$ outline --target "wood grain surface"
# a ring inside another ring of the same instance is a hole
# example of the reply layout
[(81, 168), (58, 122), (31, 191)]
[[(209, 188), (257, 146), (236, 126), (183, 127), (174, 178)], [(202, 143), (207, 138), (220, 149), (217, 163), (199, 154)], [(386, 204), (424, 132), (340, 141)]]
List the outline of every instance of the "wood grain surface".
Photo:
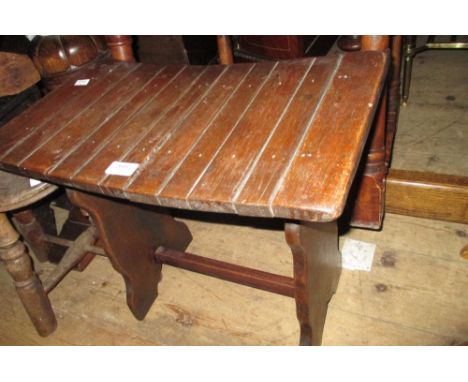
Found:
[[(292, 218), (314, 221), (331, 221), (340, 216), (364, 146), (385, 75), (387, 56), (379, 52), (358, 52), (331, 57), (251, 64), (196, 66), (163, 66), (129, 63), (97, 63), (79, 78), (90, 78), (88, 86), (75, 86), (73, 79), (49, 94), (26, 112), (8, 123), (0, 132), (0, 167), (12, 171), (63, 185), (149, 204), (216, 212), (230, 212), (243, 215)], [(106, 174), (106, 170), (113, 161), (136, 163), (139, 167), (133, 175), (126, 177)]]

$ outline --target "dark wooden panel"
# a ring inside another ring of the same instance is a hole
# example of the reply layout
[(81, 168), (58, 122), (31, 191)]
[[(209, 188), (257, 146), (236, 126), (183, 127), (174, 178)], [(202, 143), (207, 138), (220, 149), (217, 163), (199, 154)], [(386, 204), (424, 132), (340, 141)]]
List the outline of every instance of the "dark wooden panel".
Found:
[(392, 169), (387, 177), (386, 200), (385, 211), (391, 213), (468, 224), (468, 177), (401, 170)]

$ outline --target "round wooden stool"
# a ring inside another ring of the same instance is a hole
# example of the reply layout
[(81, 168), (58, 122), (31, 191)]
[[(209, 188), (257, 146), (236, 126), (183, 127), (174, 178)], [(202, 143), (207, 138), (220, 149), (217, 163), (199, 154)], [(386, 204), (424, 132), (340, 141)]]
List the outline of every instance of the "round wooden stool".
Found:
[[(33, 264), (25, 246), (19, 239), (19, 235), (7, 217), (6, 212), (17, 210), (38, 201), (56, 190), (56, 186), (44, 183), (31, 186), (29, 178), (24, 177), (0, 171), (0, 259), (5, 263), (6, 269), (13, 279), (18, 294), (24, 307), (37, 331), (42, 336), (47, 336), (55, 330), (57, 323), (49, 300), (40, 280), (33, 269)], [(18, 216), (31, 224), (35, 223), (34, 219), (28, 210), (24, 215), (18, 214)]]

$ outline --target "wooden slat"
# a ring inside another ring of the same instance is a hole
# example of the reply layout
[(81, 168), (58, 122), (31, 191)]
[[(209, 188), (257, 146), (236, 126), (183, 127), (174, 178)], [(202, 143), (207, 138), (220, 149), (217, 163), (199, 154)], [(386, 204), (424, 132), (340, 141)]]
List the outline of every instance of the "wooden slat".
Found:
[[(197, 106), (178, 127), (176, 131), (172, 131), (165, 143), (152, 152), (149, 160), (145, 159), (146, 165), (143, 170), (127, 182), (128, 186), (123, 189), (132, 193), (152, 195), (157, 195), (159, 190), (167, 181), (188, 154), (191, 148), (211, 125), (213, 121), (227, 103), (228, 99), (234, 95), (245, 77), (253, 67), (253, 65), (238, 65), (227, 67), (226, 71), (209, 90), (200, 101)], [(135, 157), (131, 156), (129, 161), (134, 161)]]
[[(142, 193), (151, 194), (146, 185), (151, 184), (151, 179), (149, 176), (153, 170), (159, 173), (164, 172), (157, 162), (156, 167), (152, 167), (153, 157), (169, 138), (185, 127), (184, 131), (192, 126), (185, 123), (195, 114), (194, 111), (198, 106), (202, 109), (208, 110), (204, 106), (209, 103), (205, 97), (210, 94), (213, 87), (217, 85), (219, 79), (224, 77), (224, 72), (230, 70), (226, 67), (218, 66), (212, 66), (207, 68), (194, 84), (192, 91), (188, 92), (171, 108), (165, 114), (143, 137), (140, 142), (128, 153), (120, 161), (140, 164), (140, 167), (135, 174), (134, 178), (126, 179), (125, 177), (108, 175), (100, 184), (101, 188), (112, 190), (112, 194), (120, 194), (124, 191), (124, 187), (143, 172), (141, 179), (147, 179), (142, 186)], [(173, 156), (172, 150), (172, 146), (176, 147), (185, 140), (185, 136), (179, 137), (183, 140), (178, 140), (168, 147), (163, 153), (163, 155)], [(196, 129), (199, 126), (193, 125)], [(150, 171), (145, 171), (148, 167)]]
[(398, 214), (468, 224), (468, 177), (402, 170), (391, 169), (387, 178), (386, 199), (385, 208), (386, 212)]
[[(245, 112), (256, 98), (270, 76), (276, 64), (270, 63), (266, 63), (261, 65), (255, 65), (252, 70), (242, 82), (234, 95), (227, 103), (211, 124), (208, 130), (203, 134), (184, 160), (163, 190), (159, 192), (158, 198), (161, 204), (169, 206), (178, 207), (184, 206), (189, 207), (186, 200), (191, 190), (193, 185), (197, 183), (197, 179), (204, 173), (212, 158), (214, 158), (221, 147), (219, 144), (228, 138), (236, 127)], [(128, 189), (127, 196), (131, 199), (146, 202), (150, 198), (132, 193)]]
[(303, 80), (313, 61), (309, 60), (301, 60), (292, 62), (280, 62), (260, 93), (216, 156), (189, 196), (187, 201), (197, 209), (204, 209), (228, 212), (234, 212), (231, 201), (233, 193), (264, 144), (272, 130), (279, 123)]
[(379, 52), (369, 52), (365, 55), (350, 54), (343, 57), (343, 61), (327, 93), (321, 101), (320, 110), (295, 154), (291, 159), (291, 165), (279, 187), (277, 195), (272, 195), (272, 210), (275, 216), (318, 221), (332, 221), (341, 215), (352, 180), (358, 164), (381, 89), (386, 67), (386, 55)]
[(298, 143), (319, 110), (320, 99), (325, 93), (333, 75), (340, 62), (332, 58), (328, 58), (315, 63), (307, 75), (301, 87), (298, 91), (286, 114), (258, 159), (250, 174), (246, 175), (243, 186), (239, 188), (233, 199), (237, 211), (244, 215), (271, 216), (271, 211), (262, 207), (269, 205), (270, 198), (284, 170), (297, 147)]
[[(113, 161), (117, 161), (136, 145), (151, 127), (159, 121), (187, 90), (187, 84), (193, 84), (203, 71), (203, 67), (194, 67), (189, 70), (185, 67), (182, 71), (172, 78), (167, 78), (167, 83), (139, 113), (134, 118), (119, 129), (119, 133), (109, 140), (106, 144), (93, 159), (86, 164), (71, 180), (71, 181), (88, 185), (95, 188), (105, 176), (105, 170)], [(148, 94), (149, 98), (153, 95)]]
[(93, 134), (89, 135), (87, 139), (78, 146), (76, 151), (72, 153), (61, 163), (56, 168), (49, 172), (48, 176), (53, 179), (71, 179), (90, 161), (94, 158), (107, 143), (111, 139), (118, 133), (120, 129), (128, 123), (140, 110), (146, 106), (147, 102), (151, 101), (151, 95), (157, 95), (158, 93), (177, 72), (182, 71), (181, 67), (172, 66), (165, 68), (160, 71), (156, 71), (154, 76), (146, 85), (142, 87), (139, 93), (129, 100), (127, 104), (107, 121)]
[(67, 126), (66, 130), (66, 134), (57, 134), (47, 141), (46, 144), (40, 147), (24, 161), (20, 164), (34, 171), (42, 172), (46, 174), (66, 157), (68, 153), (78, 146), (83, 139), (88, 137), (125, 104), (128, 100), (155, 72), (155, 68), (151, 66), (143, 66), (139, 65), (134, 67), (129, 71), (121, 76), (96, 102), (84, 111)]
[[(26, 139), (37, 130), (41, 128), (46, 122), (52, 119), (57, 111), (56, 105), (59, 103), (64, 107), (78, 95), (86, 91), (86, 87), (78, 87), (74, 86), (78, 73), (60, 87), (39, 100), (31, 107), (10, 121), (0, 129), (0, 158), (2, 158), (14, 147)], [(90, 86), (94, 86), (95, 80), (111, 69), (109, 65), (102, 64), (96, 67), (88, 68), (80, 72), (80, 78), (90, 78)]]
[(99, 100), (99, 95), (105, 93), (113, 87), (120, 77), (126, 75), (132, 66), (125, 64), (112, 67), (105, 76), (98, 77), (96, 80), (91, 80), (87, 86), (83, 86), (83, 91), (70, 102), (66, 104), (64, 108), (59, 108), (51, 120), (40, 129), (38, 129), (23, 142), (17, 146), (2, 159), (3, 163), (13, 166), (18, 166), (54, 136), (64, 130), (68, 125), (82, 114), (87, 108), (91, 106)]

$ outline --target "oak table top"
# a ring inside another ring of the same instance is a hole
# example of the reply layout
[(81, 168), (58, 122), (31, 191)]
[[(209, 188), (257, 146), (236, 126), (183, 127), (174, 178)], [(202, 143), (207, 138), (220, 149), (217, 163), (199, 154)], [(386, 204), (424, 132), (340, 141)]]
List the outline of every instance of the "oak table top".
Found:
[(0, 168), (52, 183), (149, 204), (195, 210), (235, 213), (241, 215), (288, 218), (322, 222), (334, 220), (340, 216), (364, 147), (387, 69), (387, 58), (384, 53), (371, 51), (288, 61), (205, 66), (159, 65), (127, 63), (101, 63), (79, 74), (43, 98), (0, 129)]

